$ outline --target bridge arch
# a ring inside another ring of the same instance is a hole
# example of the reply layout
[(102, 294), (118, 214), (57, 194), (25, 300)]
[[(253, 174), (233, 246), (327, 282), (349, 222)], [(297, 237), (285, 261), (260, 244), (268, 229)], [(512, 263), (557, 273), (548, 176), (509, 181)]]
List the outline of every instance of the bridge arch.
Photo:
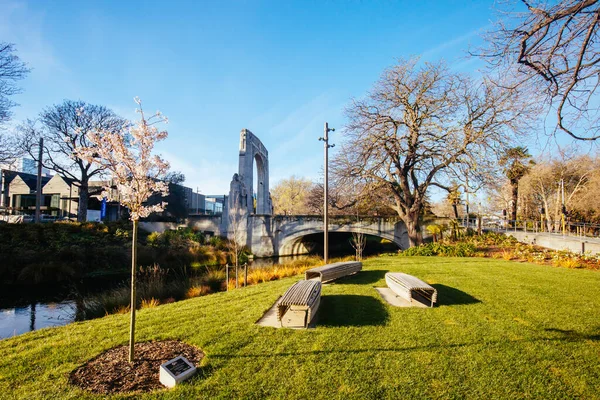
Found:
[[(278, 250), (278, 254), (282, 256), (303, 254), (307, 253), (311, 249), (308, 249), (302, 239), (308, 236), (321, 233), (322, 235), (323, 231), (319, 232), (308, 231), (306, 232), (299, 232), (291, 236), (286, 237), (279, 246)], [(396, 245), (399, 249), (403, 248), (401, 243), (395, 239), (392, 235), (383, 234), (375, 232), (366, 232), (359, 229), (349, 229), (351, 230), (337, 231), (329, 231), (329, 233), (364, 233), (362, 234), (378, 237), (388, 240)]]
[[(276, 254), (281, 256), (305, 253), (309, 250), (301, 240), (308, 235), (323, 233), (322, 224), (322, 219), (318, 217), (308, 218), (288, 218), (276, 217), (279, 221), (275, 234), (276, 238)], [(401, 249), (409, 248), (408, 237), (405, 226), (402, 222), (394, 219), (389, 220), (377, 219), (367, 222), (362, 221), (338, 223), (334, 219), (330, 225), (329, 230), (330, 233), (361, 233), (389, 240)]]

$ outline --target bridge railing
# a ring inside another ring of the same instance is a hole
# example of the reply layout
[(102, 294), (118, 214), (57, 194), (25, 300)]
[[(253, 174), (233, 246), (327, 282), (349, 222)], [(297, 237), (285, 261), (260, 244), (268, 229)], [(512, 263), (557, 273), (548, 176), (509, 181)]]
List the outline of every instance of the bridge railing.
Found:
[[(400, 217), (388, 216), (367, 216), (345, 215), (329, 215), (328, 218), (331, 223), (342, 223), (346, 224), (351, 223), (367, 222), (392, 221), (396, 222), (400, 221)], [(324, 216), (320, 215), (273, 215), (273, 218), (283, 219), (298, 220), (322, 220)]]
[(600, 224), (584, 222), (558, 221), (551, 222), (538, 220), (497, 220), (495, 221), (488, 221), (483, 224), (483, 229), (490, 230), (508, 232), (506, 231), (540, 233), (549, 233), (564, 236), (598, 238), (600, 235)]

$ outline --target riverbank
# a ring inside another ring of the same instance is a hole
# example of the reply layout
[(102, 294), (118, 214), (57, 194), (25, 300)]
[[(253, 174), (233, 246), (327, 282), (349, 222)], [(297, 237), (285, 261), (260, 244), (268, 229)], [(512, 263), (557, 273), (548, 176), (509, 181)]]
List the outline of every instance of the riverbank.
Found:
[[(44, 224), (0, 224), (0, 284), (3, 288), (20, 285), (32, 287), (47, 285), (60, 285), (77, 283), (83, 279), (117, 276), (130, 273), (131, 247), (131, 223), (126, 221), (115, 223), (88, 223), (60, 222)], [(159, 264), (161, 269), (186, 274), (189, 270), (234, 263), (228, 240), (217, 237), (207, 239), (203, 233), (188, 228), (175, 231), (168, 231), (161, 233), (140, 231), (138, 243), (138, 265), (148, 268)], [(240, 262), (246, 262), (249, 252), (243, 250)]]
[[(138, 313), (137, 338), (141, 341), (177, 339), (198, 347), (205, 353), (198, 376), (175, 389), (136, 395), (136, 398), (392, 398), (598, 398), (600, 353), (600, 329), (597, 318), (600, 307), (600, 275), (597, 271), (569, 269), (483, 258), (409, 257), (385, 256), (366, 259), (362, 273), (324, 286), (317, 328), (304, 331), (259, 327), (254, 323), (299, 276), (142, 310)], [(12, 398), (98, 398), (67, 384), (70, 372), (107, 349), (128, 343), (128, 315), (112, 315), (103, 318), (35, 332), (0, 341), (0, 351), (4, 362), (0, 364), (0, 392)], [(432, 309), (394, 308), (383, 302), (373, 287), (385, 286), (385, 271), (405, 272), (419, 277), (438, 288), (439, 305)]]
[[(74, 287), (62, 293), (48, 292), (45, 297), (43, 293), (28, 293), (26, 298), (12, 299), (12, 303), (5, 298), (0, 304), (0, 339), (14, 336), (46, 327), (60, 326), (79, 321), (97, 318), (110, 314), (130, 312), (130, 280), (125, 280), (116, 286), (106, 287), (102, 290), (86, 293)], [(137, 286), (138, 309), (150, 308), (191, 298), (203, 296), (226, 290), (228, 285), (231, 291), (236, 288), (234, 267), (230, 267), (230, 278), (227, 286), (225, 268), (214, 267), (194, 276), (179, 275), (169, 278), (168, 272), (155, 266), (151, 268), (142, 268), (139, 274)], [(275, 280), (302, 273), (310, 267), (323, 264), (320, 257), (299, 257), (280, 264), (267, 265), (263, 263), (256, 267), (251, 264), (247, 267), (247, 278), (245, 272), (245, 264), (238, 269), (238, 286), (243, 287), (246, 281), (248, 286)], [(335, 258), (331, 262), (344, 260), (342, 258)]]

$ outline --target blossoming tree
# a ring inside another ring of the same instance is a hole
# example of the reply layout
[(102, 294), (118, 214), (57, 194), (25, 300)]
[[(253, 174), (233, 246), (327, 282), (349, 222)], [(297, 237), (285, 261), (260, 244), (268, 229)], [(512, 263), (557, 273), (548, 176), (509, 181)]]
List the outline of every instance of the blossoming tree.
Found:
[(159, 193), (166, 197), (168, 193), (168, 183), (164, 180), (170, 165), (159, 156), (152, 154), (155, 142), (163, 140), (168, 136), (167, 132), (158, 129), (156, 125), (160, 123), (168, 123), (168, 119), (158, 111), (150, 117), (146, 117), (143, 110), (141, 100), (136, 96), (135, 101), (138, 105), (136, 112), (140, 114), (139, 121), (116, 132), (102, 131), (95, 131), (88, 133), (87, 138), (94, 146), (76, 149), (78, 156), (100, 165), (112, 174), (113, 182), (117, 189), (118, 198), (114, 198), (115, 193), (107, 186), (102, 195), (109, 200), (116, 200), (129, 209), (133, 225), (131, 277), (131, 300), (130, 307), (131, 313), (129, 355), (129, 363), (134, 359), (136, 292), (137, 236), (139, 219), (147, 216), (154, 212), (164, 211), (165, 202), (151, 206), (146, 204), (147, 200), (155, 193)]

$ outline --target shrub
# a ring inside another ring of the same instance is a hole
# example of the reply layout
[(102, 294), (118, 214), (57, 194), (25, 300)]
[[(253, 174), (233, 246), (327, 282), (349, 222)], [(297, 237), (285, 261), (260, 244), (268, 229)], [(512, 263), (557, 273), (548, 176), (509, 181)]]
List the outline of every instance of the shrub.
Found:
[(209, 288), (212, 292), (216, 292), (220, 290), (222, 286), (222, 284), (225, 280), (225, 271), (221, 270), (216, 270), (212, 269), (214, 270), (209, 270), (203, 275), (202, 279), (202, 283)]
[(475, 255), (477, 248), (471, 243), (466, 243), (462, 242), (454, 244), (446, 244), (439, 242), (434, 243), (430, 243), (412, 247), (402, 251), (399, 254), (403, 256), (436, 256), (459, 257), (471, 257)]

